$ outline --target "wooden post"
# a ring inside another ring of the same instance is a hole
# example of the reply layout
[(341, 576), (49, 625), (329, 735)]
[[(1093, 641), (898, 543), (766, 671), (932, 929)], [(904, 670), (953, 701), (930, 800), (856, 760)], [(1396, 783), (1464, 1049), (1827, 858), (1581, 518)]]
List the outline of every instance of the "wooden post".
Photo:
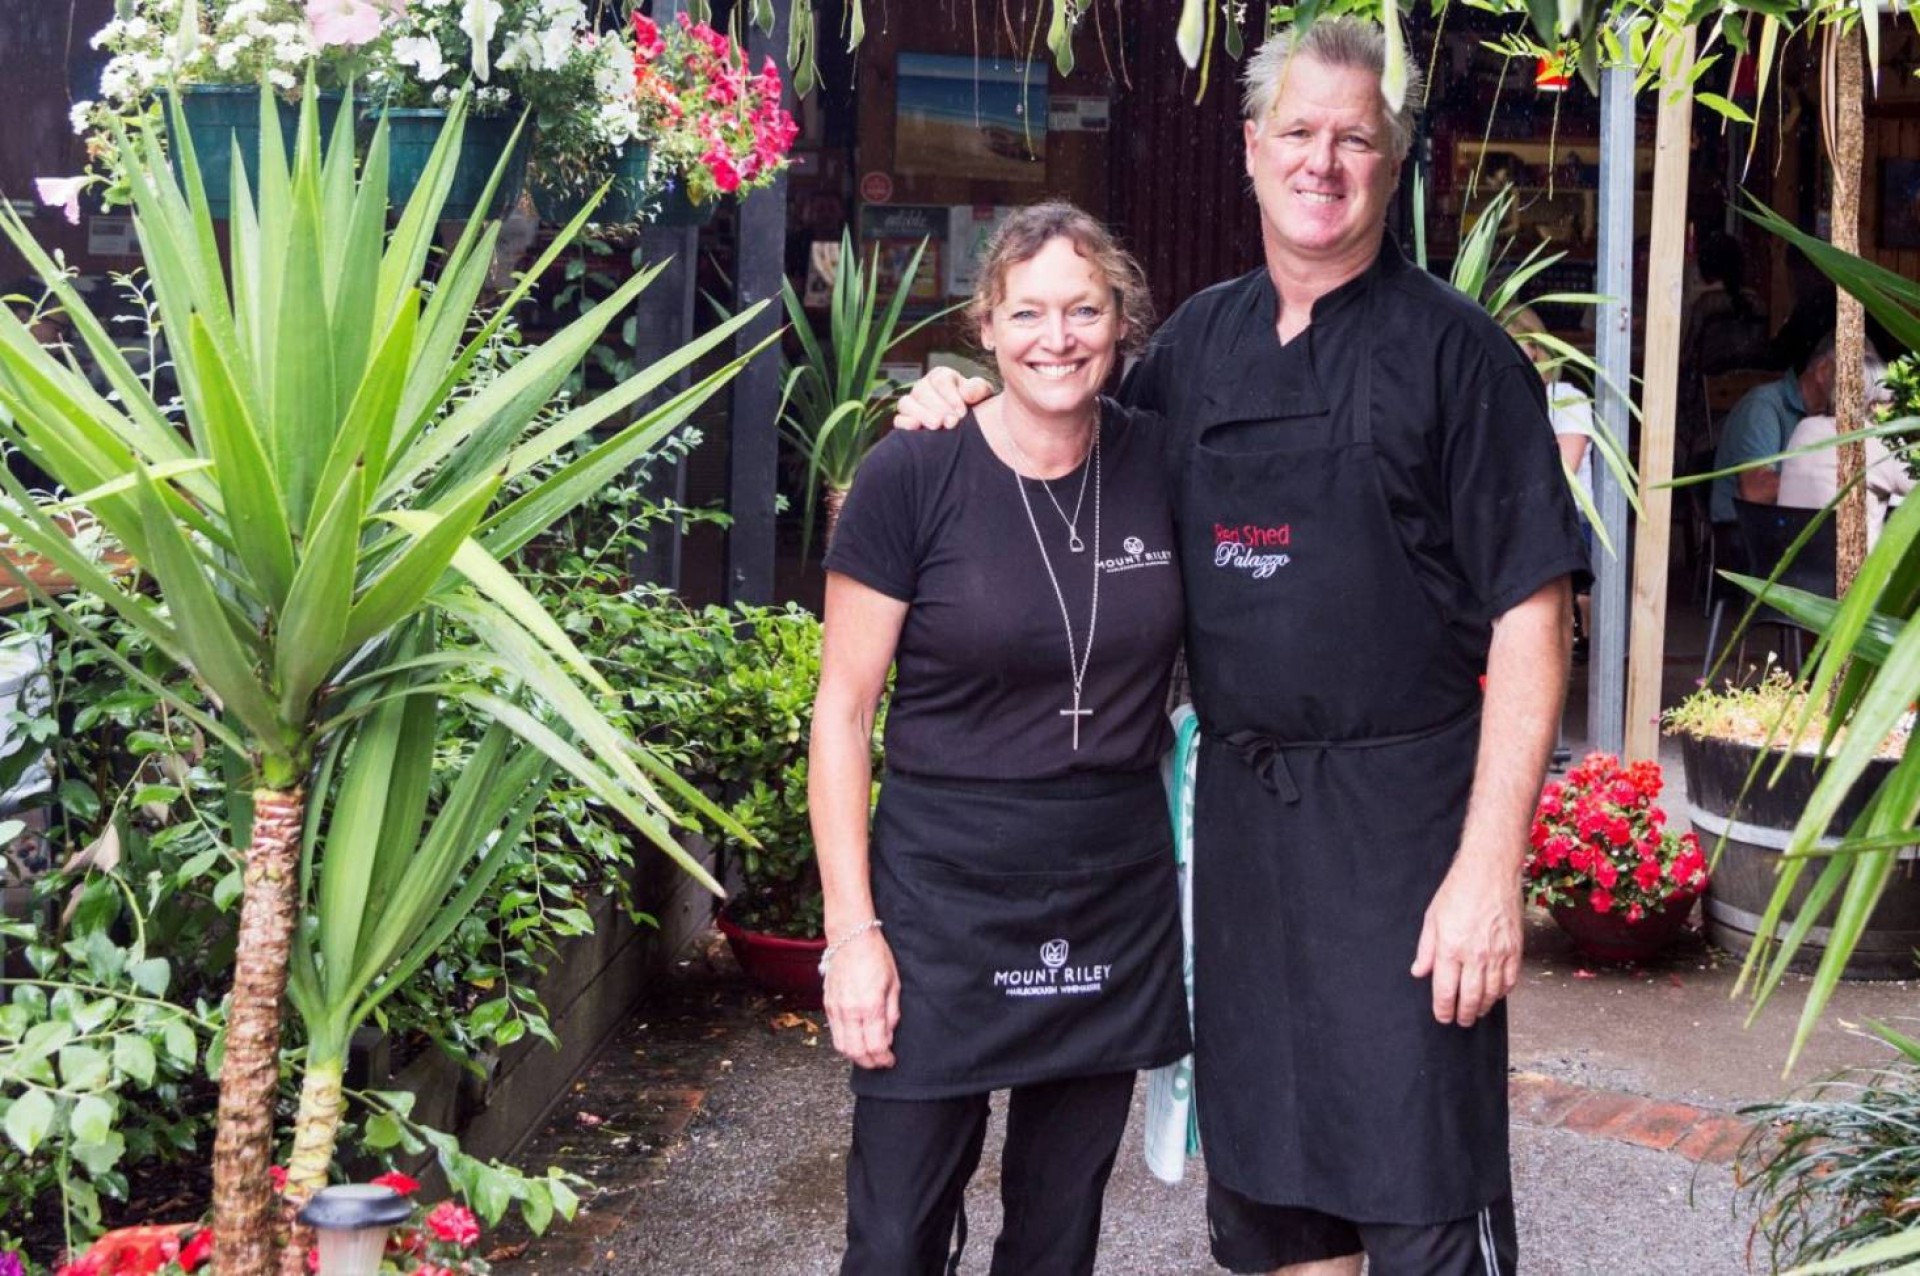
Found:
[[(1834, 93), (1828, 107), (1833, 126), (1832, 246), (1858, 256), (1864, 123), (1862, 41), (1858, 25), (1827, 27), (1830, 56), (1836, 60), (1833, 76), (1823, 77)], [(1841, 438), (1865, 425), (1864, 355), (1866, 343), (1863, 306), (1843, 289), (1838, 291), (1836, 318), (1836, 368), (1831, 409)], [(1835, 596), (1845, 595), (1867, 553), (1867, 492), (1862, 479), (1865, 467), (1864, 445), (1856, 439), (1838, 447), (1837, 481), (1845, 492), (1838, 507)]]
[(1657, 124), (1643, 372), (1644, 395), (1640, 460), (1642, 521), (1635, 545), (1624, 752), (1632, 760), (1657, 758), (1671, 521), (1671, 490), (1676, 409), (1692, 97), (1689, 78), (1695, 61), (1696, 30), (1690, 25), (1676, 41), (1662, 80)]
[[(732, 602), (770, 603), (774, 594), (778, 437), (776, 417), (779, 400), (780, 361), (777, 352), (769, 348), (744, 368), (733, 383), (729, 460), (729, 505), (733, 520), (728, 539), (727, 599)], [(784, 172), (771, 186), (754, 192), (742, 200), (737, 220), (737, 306), (741, 309), (768, 298), (774, 303), (736, 337), (736, 350), (744, 353), (778, 328), (785, 317), (779, 303), (785, 263), (787, 182)], [(788, 6), (780, 5), (772, 35), (751, 31), (746, 44), (756, 63), (762, 56), (784, 57), (788, 28)], [(784, 93), (788, 110), (796, 106), (789, 76)]]

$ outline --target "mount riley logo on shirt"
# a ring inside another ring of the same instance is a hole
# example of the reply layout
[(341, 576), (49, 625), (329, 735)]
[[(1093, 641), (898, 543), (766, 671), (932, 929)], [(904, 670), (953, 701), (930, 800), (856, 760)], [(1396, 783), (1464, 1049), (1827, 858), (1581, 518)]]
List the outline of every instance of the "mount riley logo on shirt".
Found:
[(1215, 548), (1213, 558), (1215, 567), (1247, 572), (1254, 579), (1268, 579), (1290, 563), (1291, 523), (1266, 526), (1249, 523), (1235, 527), (1214, 523)]
[(1173, 553), (1171, 549), (1149, 550), (1140, 536), (1128, 535), (1122, 541), (1123, 555), (1100, 560), (1100, 568), (1104, 573), (1111, 574), (1135, 570), (1140, 568), (1172, 565)]
[(1112, 964), (1077, 966), (1069, 965), (1070, 947), (1068, 939), (1058, 938), (1043, 943), (1039, 948), (1040, 966), (1032, 968), (994, 970), (993, 987), (1003, 988), (1008, 997), (1043, 997), (1100, 993), (1112, 972)]

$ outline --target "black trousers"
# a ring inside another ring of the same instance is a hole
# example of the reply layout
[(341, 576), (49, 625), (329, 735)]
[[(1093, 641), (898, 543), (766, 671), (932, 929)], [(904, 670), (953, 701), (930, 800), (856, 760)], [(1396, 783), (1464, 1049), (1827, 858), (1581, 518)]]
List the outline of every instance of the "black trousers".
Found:
[[(856, 1098), (853, 1137), (847, 1168), (847, 1246), (841, 1276), (946, 1276), (965, 1242), (963, 1193), (980, 1160), (988, 1116), (988, 1094), (929, 1100)], [(1000, 1174), (1004, 1221), (993, 1251), (992, 1276), (1088, 1276), (1093, 1270), (1104, 1194), (1128, 1115), (1135, 1074), (1131, 1071), (1013, 1088), (1009, 1093), (1006, 1143)]]

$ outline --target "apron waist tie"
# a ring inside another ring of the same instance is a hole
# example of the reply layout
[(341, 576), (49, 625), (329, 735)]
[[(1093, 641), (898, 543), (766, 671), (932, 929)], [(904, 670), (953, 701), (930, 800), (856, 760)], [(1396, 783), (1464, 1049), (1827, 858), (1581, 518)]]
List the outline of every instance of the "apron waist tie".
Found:
[(1279, 741), (1273, 737), (1249, 730), (1240, 730), (1217, 738), (1222, 743), (1235, 750), (1269, 792), (1278, 795), (1287, 804), (1298, 804), (1300, 797), (1299, 790), (1292, 777)]
[(1409, 732), (1351, 740), (1283, 741), (1276, 737), (1252, 730), (1241, 730), (1225, 734), (1207, 733), (1219, 742), (1236, 751), (1268, 791), (1289, 804), (1298, 804), (1300, 794), (1284, 755), (1288, 749), (1358, 749), (1384, 747), (1414, 742), (1449, 730), (1478, 715), (1481, 705), (1476, 701), (1461, 713), (1436, 725)]

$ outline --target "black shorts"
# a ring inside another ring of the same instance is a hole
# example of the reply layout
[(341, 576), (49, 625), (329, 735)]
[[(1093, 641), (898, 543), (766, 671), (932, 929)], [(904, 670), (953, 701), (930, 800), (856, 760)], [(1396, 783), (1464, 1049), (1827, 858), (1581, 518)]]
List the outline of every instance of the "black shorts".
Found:
[(1306, 1208), (1262, 1203), (1248, 1198), (1215, 1181), (1208, 1182), (1207, 1209), (1213, 1259), (1232, 1273), (1265, 1274), (1282, 1267), (1366, 1253), (1370, 1276), (1512, 1276), (1517, 1270), (1517, 1243), (1514, 1209), (1510, 1193), (1472, 1216), (1432, 1225), (1356, 1223)]

